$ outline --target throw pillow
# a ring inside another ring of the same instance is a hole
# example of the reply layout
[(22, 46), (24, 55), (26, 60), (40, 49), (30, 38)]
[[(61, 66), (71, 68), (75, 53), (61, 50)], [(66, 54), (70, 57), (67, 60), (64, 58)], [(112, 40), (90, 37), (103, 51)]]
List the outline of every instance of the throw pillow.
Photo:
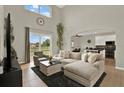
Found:
[(91, 53), (88, 58), (88, 62), (91, 63), (95, 63), (97, 59), (98, 55), (97, 53)]
[(97, 61), (105, 59), (103, 58), (103, 54), (97, 53), (93, 53), (89, 52), (88, 55), (88, 57), (93, 54), (96, 54), (97, 56)]
[(88, 52), (88, 57), (92, 54), (94, 54), (92, 52)]
[(60, 50), (59, 55), (59, 57), (64, 57), (65, 51), (64, 50)]
[(70, 55), (71, 58), (74, 59), (80, 60), (81, 58), (81, 53), (79, 52), (71, 52)]
[(88, 56), (88, 54), (86, 53), (82, 53), (81, 58), (81, 59), (83, 62), (87, 62)]
[(70, 57), (70, 52), (69, 51), (65, 51), (63, 57), (65, 59), (71, 58)]

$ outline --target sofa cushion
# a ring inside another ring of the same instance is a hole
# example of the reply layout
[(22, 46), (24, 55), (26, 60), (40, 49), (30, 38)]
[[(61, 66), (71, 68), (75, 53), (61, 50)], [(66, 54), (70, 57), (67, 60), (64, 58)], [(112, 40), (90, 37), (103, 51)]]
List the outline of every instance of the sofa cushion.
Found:
[(70, 51), (60, 50), (59, 54), (59, 58), (60, 57), (67, 59), (70, 57)]
[(87, 62), (88, 56), (88, 54), (86, 53), (82, 53), (81, 55), (81, 59), (83, 62)]
[(60, 50), (59, 53), (59, 57), (63, 57), (65, 53), (65, 51), (64, 50)]
[(70, 63), (75, 62), (78, 63), (76, 62), (80, 60), (72, 59), (62, 59), (59, 61), (61, 61), (63, 65), (69, 64)]
[(81, 53), (79, 52), (71, 52), (70, 54), (70, 58), (74, 59), (81, 60)]
[(88, 53), (88, 62), (91, 63), (95, 63), (97, 61), (104, 60), (103, 55), (104, 54), (96, 53), (90, 53), (92, 52)]
[(97, 61), (98, 55), (97, 53), (93, 53), (89, 55), (88, 60), (89, 63), (95, 63), (96, 59)]
[(96, 75), (97, 77), (98, 71), (98, 69), (96, 68), (91, 64), (85, 62), (79, 61), (77, 62), (73, 62), (75, 63), (68, 64), (64, 66), (64, 70), (66, 70), (77, 75), (82, 77), (83, 78), (87, 79), (88, 80), (92, 80)]
[(63, 57), (65, 59), (71, 58), (70, 57), (70, 51), (65, 51)]
[(59, 60), (63, 59), (63, 57), (55, 56), (52, 58), (55, 60)]

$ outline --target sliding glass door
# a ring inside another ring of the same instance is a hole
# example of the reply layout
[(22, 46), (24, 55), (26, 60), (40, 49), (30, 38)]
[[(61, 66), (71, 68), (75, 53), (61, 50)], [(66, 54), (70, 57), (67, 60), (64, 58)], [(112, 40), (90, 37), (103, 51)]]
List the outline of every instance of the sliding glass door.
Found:
[(34, 52), (41, 51), (42, 51), (44, 55), (49, 55), (50, 53), (50, 36), (44, 35), (38, 33), (30, 32), (30, 59), (32, 62), (33, 58)]

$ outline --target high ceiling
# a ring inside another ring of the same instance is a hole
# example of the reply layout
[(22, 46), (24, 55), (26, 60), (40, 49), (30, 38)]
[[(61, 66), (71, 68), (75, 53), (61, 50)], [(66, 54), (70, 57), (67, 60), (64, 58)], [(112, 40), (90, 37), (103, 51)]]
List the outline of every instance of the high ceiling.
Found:
[(60, 8), (66, 7), (65, 6), (65, 5), (55, 5)]

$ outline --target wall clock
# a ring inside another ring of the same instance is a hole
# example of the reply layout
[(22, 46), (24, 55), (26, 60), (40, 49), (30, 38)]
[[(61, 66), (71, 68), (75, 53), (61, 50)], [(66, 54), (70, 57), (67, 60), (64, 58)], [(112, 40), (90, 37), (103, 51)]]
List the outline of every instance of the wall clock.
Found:
[(91, 43), (91, 40), (87, 40), (87, 43)]
[(38, 19), (37, 17), (37, 21), (36, 19), (38, 25), (43, 25), (44, 23), (44, 19), (40, 17)]

